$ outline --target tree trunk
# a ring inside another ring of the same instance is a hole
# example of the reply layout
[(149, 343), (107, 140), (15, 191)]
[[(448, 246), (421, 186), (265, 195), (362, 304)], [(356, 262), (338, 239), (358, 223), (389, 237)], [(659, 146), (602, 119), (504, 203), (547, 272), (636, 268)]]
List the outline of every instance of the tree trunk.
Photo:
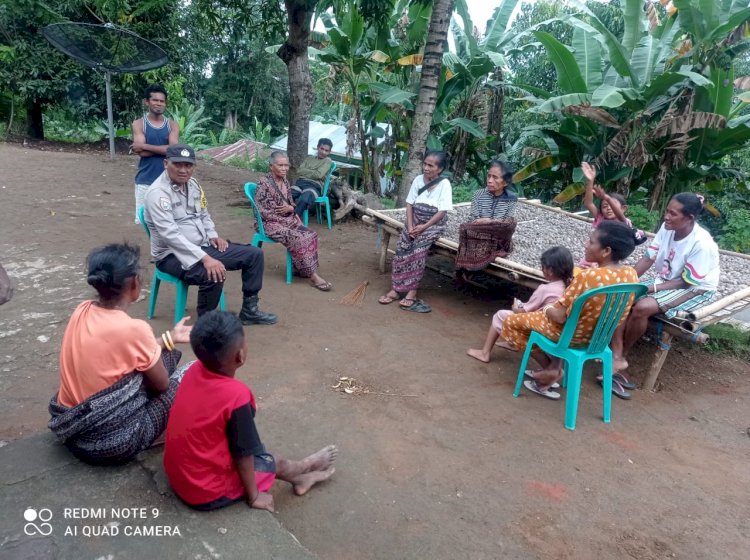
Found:
[(412, 182), (420, 172), (421, 165), (437, 99), (439, 77), (442, 66), (442, 57), (445, 49), (448, 29), (454, 5), (454, 0), (434, 0), (425, 49), (417, 103), (412, 126), (408, 162), (399, 191), (397, 206), (403, 206)]
[(373, 191), (377, 196), (381, 196), (380, 175), (380, 167), (378, 147), (376, 137), (370, 137), (370, 166), (371, 182), (373, 187)]
[[(505, 93), (503, 86), (496, 86), (493, 90), (488, 118), (487, 133), (495, 137), (490, 146), (496, 155), (504, 152), (504, 148), (502, 140), (502, 129), (504, 102)], [(493, 74), (493, 81), (503, 82), (504, 78), (503, 73), (501, 68), (497, 67)]]
[(285, 0), (288, 19), (288, 37), (276, 53), (286, 64), (288, 70), (290, 91), (287, 152), (290, 160), (292, 177), (296, 176), (296, 171), (308, 153), (309, 122), (314, 98), (313, 86), (311, 81), (307, 49), (308, 49), (311, 21), (316, 2), (312, 0)]
[(27, 114), (28, 118), (27, 133), (32, 139), (44, 140), (44, 130), (42, 104), (39, 100), (33, 100), (27, 108)]

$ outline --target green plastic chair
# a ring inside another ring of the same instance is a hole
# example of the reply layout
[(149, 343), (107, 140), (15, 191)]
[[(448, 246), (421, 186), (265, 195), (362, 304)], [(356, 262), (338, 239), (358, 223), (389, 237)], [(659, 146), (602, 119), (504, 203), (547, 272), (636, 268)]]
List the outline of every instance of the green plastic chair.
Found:
[[(631, 295), (635, 296), (634, 300), (646, 293), (647, 289), (642, 283), (624, 283), (589, 290), (575, 300), (558, 342), (554, 342), (538, 332), (532, 332), (522, 360), (513, 396), (519, 397), (525, 372), (534, 345), (538, 346), (546, 353), (564, 360), (564, 373), (563, 384), (567, 389), (565, 419), (565, 428), (575, 430), (583, 366), (586, 360), (602, 359), (603, 379), (603, 422), (610, 423), (612, 391), (612, 354), (609, 344), (613, 334), (622, 316), (629, 308), (629, 299)], [(581, 311), (586, 301), (596, 295), (607, 295), (591, 339), (586, 347), (578, 348), (570, 348), (570, 342), (576, 329)]]
[[(263, 224), (260, 212), (255, 201), (255, 194), (257, 187), (257, 183), (247, 182), (244, 187), (245, 194), (251, 203), (258, 227), (258, 231), (254, 235), (252, 239), (252, 245), (260, 248), (264, 242), (273, 243), (278, 243), (266, 235)], [(287, 249), (286, 283), (291, 285), (292, 281), (293, 267), (291, 254)]]
[[(161, 281), (176, 285), (176, 294), (174, 316), (174, 324), (178, 323), (184, 317), (187, 300), (189, 285), (178, 278), (160, 270), (154, 264), (154, 273), (152, 281), (151, 292), (148, 314), (148, 320), (153, 318)], [(151, 233), (145, 221), (145, 207), (140, 207), (138, 211), (139, 219), (150, 241)], [(221, 310), (225, 310), (224, 293), (222, 289), (219, 306)]]
[[(337, 167), (336, 162), (333, 162), (327, 176), (322, 195), (314, 200), (315, 203), (317, 216), (317, 222), (322, 223), (321, 203), (325, 206), (326, 211), (328, 230), (332, 229), (332, 225), (330, 205), (330, 201), (328, 196), (328, 192), (332, 175), (336, 168)], [(303, 214), (303, 222), (306, 227), (308, 224), (308, 210), (305, 210)]]

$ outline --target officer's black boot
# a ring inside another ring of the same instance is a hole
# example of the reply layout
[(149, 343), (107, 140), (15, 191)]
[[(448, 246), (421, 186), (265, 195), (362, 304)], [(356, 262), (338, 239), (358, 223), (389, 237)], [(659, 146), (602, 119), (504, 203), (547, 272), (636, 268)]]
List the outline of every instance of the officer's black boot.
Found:
[(275, 324), (277, 321), (277, 317), (275, 314), (262, 312), (259, 308), (258, 295), (246, 297), (243, 298), (243, 305), (239, 315), (239, 317), (243, 325), (262, 324)]

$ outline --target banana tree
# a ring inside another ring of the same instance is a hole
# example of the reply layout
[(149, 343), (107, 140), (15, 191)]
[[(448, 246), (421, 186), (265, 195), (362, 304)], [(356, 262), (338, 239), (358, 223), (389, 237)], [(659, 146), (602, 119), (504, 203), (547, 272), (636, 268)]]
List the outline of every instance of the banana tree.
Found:
[(564, 45), (543, 31), (533, 32), (555, 65), (562, 95), (545, 99), (541, 97), (534, 99), (534, 111), (560, 115), (558, 127), (536, 127), (526, 130), (518, 149), (531, 137), (542, 138), (549, 150), (532, 164), (537, 174), (542, 163), (550, 169), (564, 161), (572, 171), (566, 178), (573, 181), (556, 200), (563, 202), (582, 192), (578, 167), (585, 158), (591, 158), (600, 169), (602, 180), (627, 195), (633, 185), (650, 190), (649, 209), (659, 209), (675, 190), (725, 176), (718, 163), (724, 155), (747, 144), (750, 134), (747, 119), (733, 118), (739, 109), (733, 103), (733, 58), (750, 47), (747, 33), (750, 11), (746, 1), (719, 0), (718, 4), (704, 0), (675, 0), (669, 13), (660, 13), (652, 1), (644, 12), (641, 0), (624, 0), (625, 35), (620, 43), (588, 9), (582, 8), (579, 16), (567, 20), (574, 28), (572, 46)]
[(331, 65), (338, 76), (347, 86), (346, 100), (351, 104), (353, 122), (351, 128), (358, 144), (363, 164), (363, 174), (366, 192), (377, 192), (377, 171), (368, 157), (367, 138), (367, 131), (363, 122), (363, 96), (369, 92), (368, 84), (374, 80), (379, 66), (388, 61), (388, 56), (381, 51), (372, 48), (372, 39), (375, 34), (373, 30), (366, 27), (364, 18), (359, 12), (355, 4), (346, 7), (342, 6), (335, 16), (327, 12), (322, 13), (321, 17), (326, 29), (328, 44), (316, 53), (319, 59)]

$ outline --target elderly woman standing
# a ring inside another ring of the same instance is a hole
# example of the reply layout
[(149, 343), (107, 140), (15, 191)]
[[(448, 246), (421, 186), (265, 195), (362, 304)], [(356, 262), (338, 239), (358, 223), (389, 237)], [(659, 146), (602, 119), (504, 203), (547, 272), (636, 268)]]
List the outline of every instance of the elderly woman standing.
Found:
[(612, 342), (614, 359), (615, 379), (627, 388), (635, 388), (623, 373), (628, 366), (625, 356), (639, 338), (645, 333), (650, 317), (662, 312), (670, 319), (680, 311), (690, 311), (709, 303), (716, 293), (720, 276), (718, 247), (708, 231), (701, 227), (695, 220), (703, 212), (703, 197), (689, 192), (683, 192), (672, 197), (664, 213), (664, 222), (654, 238), (648, 245), (644, 256), (634, 265), (639, 278), (655, 265), (656, 277), (646, 282), (649, 291), (635, 303), (626, 323), (616, 330)]
[(427, 255), (430, 247), (443, 233), (447, 220), (447, 212), (452, 209), (452, 190), (450, 182), (439, 175), (446, 169), (447, 157), (444, 151), (428, 151), (423, 161), (423, 174), (415, 177), (406, 200), (406, 226), (401, 232), (395, 257), (392, 262), (392, 289), (377, 300), (382, 304), (388, 304), (399, 298), (399, 293), (406, 292), (406, 296), (398, 303), (402, 309), (421, 313), (431, 312), (431, 308), (423, 301), (417, 298), (417, 291), (425, 270)]
[(98, 299), (83, 301), (74, 311), (65, 330), (60, 353), (60, 389), (48, 405), (51, 416), (48, 426), (77, 458), (93, 464), (119, 464), (132, 459), (141, 451), (149, 447), (166, 428), (168, 414), (184, 372), (189, 365), (177, 368), (181, 353), (175, 349), (175, 344), (188, 342), (192, 327), (186, 326), (187, 317), (157, 338), (147, 322), (128, 316), (128, 308), (140, 295), (142, 282), (138, 247), (122, 244), (112, 244), (92, 251), (88, 257), (88, 283), (98, 291)]
[(273, 240), (284, 245), (291, 254), (294, 269), (302, 278), (310, 278), (311, 285), (320, 291), (329, 291), (334, 287), (317, 273), (319, 267), (317, 246), (318, 242), (317, 233), (302, 224), (300, 217), (296, 214), (290, 186), (286, 176), (290, 166), (287, 155), (280, 151), (273, 151), (270, 157), (270, 173), (259, 180), (255, 196), (255, 201), (261, 215), (265, 232)]
[(518, 198), (512, 191), (512, 171), (507, 164), (498, 160), (492, 160), (487, 175), (486, 188), (475, 192), (471, 205), (469, 221), (460, 225), (458, 254), (456, 260), (456, 268), (474, 271), (482, 270), (497, 257), (505, 257), (513, 250), (512, 237), (516, 227), (516, 221), (513, 217)]

